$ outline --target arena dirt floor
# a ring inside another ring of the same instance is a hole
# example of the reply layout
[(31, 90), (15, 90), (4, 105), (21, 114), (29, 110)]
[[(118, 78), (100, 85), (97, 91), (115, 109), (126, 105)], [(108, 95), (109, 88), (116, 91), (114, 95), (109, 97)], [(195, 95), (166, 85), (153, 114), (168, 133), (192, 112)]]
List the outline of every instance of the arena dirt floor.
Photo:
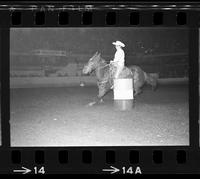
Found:
[(130, 111), (117, 111), (113, 106), (113, 92), (111, 91), (105, 98), (105, 103), (90, 107), (85, 106), (97, 95), (97, 87), (79, 87), (45, 88), (19, 89), (11, 89), (11, 117), (10, 121), (11, 127), (11, 146), (100, 146), (162, 146), (185, 145), (189, 145), (189, 119), (188, 88), (184, 85), (164, 85), (158, 87), (157, 91), (151, 91), (150, 87), (146, 86), (142, 94), (135, 99), (135, 107)]

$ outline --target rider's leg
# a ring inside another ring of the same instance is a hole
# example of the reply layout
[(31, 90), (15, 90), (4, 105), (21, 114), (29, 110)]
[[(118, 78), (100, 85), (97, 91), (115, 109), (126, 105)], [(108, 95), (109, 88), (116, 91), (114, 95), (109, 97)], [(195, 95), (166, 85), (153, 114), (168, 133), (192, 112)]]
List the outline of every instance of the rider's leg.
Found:
[(119, 75), (123, 69), (124, 66), (123, 65), (119, 65), (118, 64), (117, 69), (115, 76), (115, 80), (116, 79), (120, 76)]

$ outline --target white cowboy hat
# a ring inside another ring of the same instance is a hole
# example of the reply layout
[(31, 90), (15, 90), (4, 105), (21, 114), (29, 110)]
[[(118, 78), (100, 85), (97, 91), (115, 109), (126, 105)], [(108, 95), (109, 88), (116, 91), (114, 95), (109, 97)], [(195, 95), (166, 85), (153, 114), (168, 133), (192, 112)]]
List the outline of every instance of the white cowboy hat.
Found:
[(114, 45), (118, 45), (122, 47), (125, 47), (125, 44), (120, 41), (117, 41), (112, 43)]

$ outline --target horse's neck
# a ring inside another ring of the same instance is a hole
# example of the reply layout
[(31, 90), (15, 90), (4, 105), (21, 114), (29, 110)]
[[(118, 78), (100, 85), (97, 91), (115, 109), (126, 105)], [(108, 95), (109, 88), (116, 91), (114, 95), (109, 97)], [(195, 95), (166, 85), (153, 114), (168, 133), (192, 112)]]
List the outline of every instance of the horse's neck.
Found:
[(104, 75), (105, 68), (107, 64), (106, 63), (104, 60), (101, 60), (101, 61), (97, 67), (95, 71), (97, 79), (98, 79), (98, 81), (102, 80), (102, 79)]

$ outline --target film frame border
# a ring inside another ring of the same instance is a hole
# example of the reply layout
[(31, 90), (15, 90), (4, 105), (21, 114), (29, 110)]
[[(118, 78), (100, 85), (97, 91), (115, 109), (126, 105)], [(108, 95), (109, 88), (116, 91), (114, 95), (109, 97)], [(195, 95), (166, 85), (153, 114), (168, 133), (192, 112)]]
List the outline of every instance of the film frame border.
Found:
[[(0, 156), (3, 160), (3, 167), (0, 161), (0, 173), (13, 173), (12, 170), (18, 166), (24, 165), (27, 167), (40, 166), (44, 165), (48, 174), (53, 173), (104, 173), (100, 170), (106, 166), (113, 165), (119, 167), (136, 164), (141, 167), (142, 173), (165, 173), (169, 172), (176, 173), (188, 173), (192, 172), (196, 173), (200, 173), (199, 163), (197, 159), (200, 158), (198, 139), (198, 120), (196, 121), (199, 103), (197, 98), (195, 98), (198, 94), (198, 44), (199, 12), (200, 4), (188, 4), (190, 3), (176, 5), (172, 4), (166, 5), (153, 4), (149, 5), (124, 5), (120, 4), (116, 5), (78, 5), (76, 4), (60, 6), (58, 4), (42, 5), (0, 5), (0, 17), (5, 20), (0, 22), (2, 39), (1, 40), (1, 57), (5, 59), (9, 59), (9, 29), (12, 27), (85, 27), (117, 27), (121, 26), (142, 27), (155, 27), (152, 22), (154, 12), (163, 12), (163, 24), (156, 27), (189, 27), (189, 63), (190, 69), (194, 69), (194, 71), (190, 70), (189, 76), (190, 110), (190, 123), (189, 127), (190, 135), (190, 146), (143, 146), (139, 147), (135, 146), (111, 147), (27, 147), (10, 147), (10, 133), (5, 132), (10, 129), (8, 118), (10, 112), (9, 107), (9, 61), (2, 61), (2, 71), (1, 69), (2, 83), (2, 143)], [(101, 19), (102, 21), (95, 22), (90, 25), (86, 25), (81, 22), (82, 12), (94, 12), (93, 19)], [(130, 22), (123, 21), (124, 17), (129, 17), (130, 12), (134, 12), (138, 12), (142, 23), (135, 25), (127, 24)], [(34, 25), (34, 16), (35, 12), (45, 12), (47, 19), (46, 24), (42, 25)], [(67, 11), (69, 14), (69, 25), (58, 25), (58, 14), (62, 11)], [(117, 12), (116, 24), (107, 25), (105, 19), (106, 12)], [(11, 14), (18, 11), (22, 13), (22, 24), (18, 25), (13, 25), (10, 23), (12, 18)], [(187, 21), (186, 25), (177, 25), (175, 18), (178, 12), (182, 12), (186, 13)], [(59, 160), (59, 156), (67, 156), (63, 166)], [(130, 155), (139, 156), (139, 161), (131, 161)], [(156, 155), (165, 162), (153, 162)], [(84, 161), (85, 156), (93, 159), (91, 162)], [(186, 158), (182, 161), (181, 156)], [(49, 21), (50, 17), (54, 21)], [(122, 9), (126, 8), (126, 12)], [(56, 163), (56, 165), (51, 165)]]

